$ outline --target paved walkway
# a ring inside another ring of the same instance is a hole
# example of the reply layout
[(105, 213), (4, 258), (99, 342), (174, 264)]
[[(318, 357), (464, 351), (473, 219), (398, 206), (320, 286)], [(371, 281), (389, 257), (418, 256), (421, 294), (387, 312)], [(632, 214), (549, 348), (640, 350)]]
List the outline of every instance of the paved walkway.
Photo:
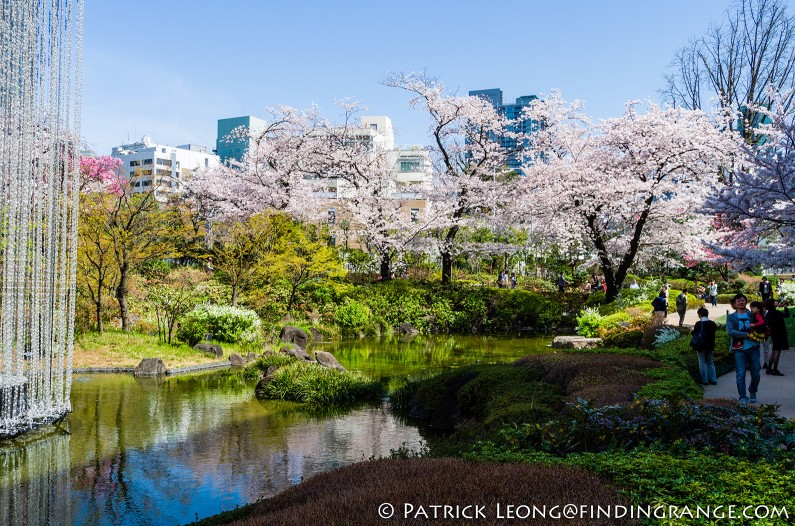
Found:
[[(766, 375), (764, 370), (761, 371), (761, 380), (757, 396), (759, 404), (780, 404), (779, 414), (790, 419), (795, 418), (795, 350), (791, 347), (789, 351), (782, 352), (778, 369), (786, 376), (778, 376)], [(738, 396), (734, 369), (731, 372), (719, 377), (716, 386), (704, 386), (704, 398), (725, 398), (737, 400)], [(727, 311), (732, 312), (731, 306), (727, 304), (718, 304), (717, 307), (706, 306), (710, 311), (710, 319), (714, 319), (720, 316), (726, 315)], [(692, 326), (699, 320), (695, 310), (687, 310), (684, 323)], [(668, 323), (678, 324), (678, 315), (675, 313), (668, 316)], [(750, 382), (750, 374), (746, 373), (746, 387)]]

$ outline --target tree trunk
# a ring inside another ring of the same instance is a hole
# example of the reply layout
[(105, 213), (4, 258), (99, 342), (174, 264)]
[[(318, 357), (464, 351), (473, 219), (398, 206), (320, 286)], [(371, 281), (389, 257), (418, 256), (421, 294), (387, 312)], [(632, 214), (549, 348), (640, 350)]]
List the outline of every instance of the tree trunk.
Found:
[(297, 288), (298, 285), (296, 285), (291, 288), (291, 293), (288, 301), (287, 312), (288, 313), (291, 311)]
[(442, 284), (447, 284), (451, 283), (452, 279), (452, 255), (447, 251), (442, 253)]
[(98, 294), (98, 297), (96, 303), (97, 328), (98, 333), (102, 334), (103, 332), (102, 310), (101, 299), (101, 294)]
[(392, 280), (391, 261), (391, 257), (387, 252), (382, 255), (380, 266), (380, 272), (381, 280), (383, 281)]
[(238, 296), (238, 284), (236, 281), (232, 286), (232, 290), (231, 305), (232, 307), (236, 307), (236, 304)]
[(119, 304), (121, 322), (122, 324), (122, 330), (129, 331), (130, 329), (129, 315), (127, 298), (128, 294), (129, 264), (124, 262), (120, 267), (120, 275), (119, 284), (116, 289), (116, 298)]

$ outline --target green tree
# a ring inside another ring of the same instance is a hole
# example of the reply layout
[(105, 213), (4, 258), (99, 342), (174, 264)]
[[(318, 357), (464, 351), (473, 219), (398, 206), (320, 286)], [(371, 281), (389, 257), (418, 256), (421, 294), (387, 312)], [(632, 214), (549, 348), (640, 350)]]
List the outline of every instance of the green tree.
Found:
[(203, 272), (197, 269), (183, 268), (170, 273), (163, 281), (149, 284), (147, 298), (154, 309), (158, 325), (158, 337), (171, 345), (173, 330), (178, 320), (206, 298), (200, 286), (205, 277)]
[(300, 287), (310, 281), (341, 276), (346, 273), (335, 249), (328, 246), (322, 231), (312, 226), (295, 223), (287, 216), (280, 214), (271, 216), (269, 220), (273, 243), (269, 251), (264, 252), (259, 269), (262, 275), (271, 282), (280, 281), (285, 282), (289, 289), (289, 297), (287, 303), (287, 312), (291, 311)]
[(98, 332), (103, 333), (103, 299), (107, 293), (109, 296), (117, 285), (118, 275), (118, 267), (115, 260), (113, 240), (108, 231), (107, 217), (104, 213), (115, 196), (107, 193), (81, 193), (80, 198), (78, 231), (77, 282), (77, 287), (85, 296), (89, 298), (95, 310), (97, 327)]

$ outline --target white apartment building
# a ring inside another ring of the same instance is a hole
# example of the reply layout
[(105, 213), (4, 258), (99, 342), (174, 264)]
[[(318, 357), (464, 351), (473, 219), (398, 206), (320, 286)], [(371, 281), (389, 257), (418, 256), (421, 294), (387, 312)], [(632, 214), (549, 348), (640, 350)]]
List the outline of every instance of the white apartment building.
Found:
[(136, 193), (154, 190), (156, 200), (165, 201), (170, 193), (179, 192), (184, 179), (200, 168), (213, 168), (220, 164), (219, 157), (212, 152), (208, 152), (205, 146), (190, 144), (178, 146), (171, 146), (153, 143), (147, 135), (139, 142), (113, 147), (111, 156), (122, 160), (123, 164), (121, 169)]
[[(394, 131), (390, 117), (384, 116), (361, 116), (359, 128), (355, 132), (355, 140), (369, 144), (374, 150), (387, 153), (394, 170), (393, 178), (398, 194), (402, 187), (431, 185), (430, 155), (422, 146), (416, 145), (402, 147), (395, 145)], [(323, 197), (332, 198), (346, 198), (346, 181), (332, 179), (328, 183), (327, 191)]]

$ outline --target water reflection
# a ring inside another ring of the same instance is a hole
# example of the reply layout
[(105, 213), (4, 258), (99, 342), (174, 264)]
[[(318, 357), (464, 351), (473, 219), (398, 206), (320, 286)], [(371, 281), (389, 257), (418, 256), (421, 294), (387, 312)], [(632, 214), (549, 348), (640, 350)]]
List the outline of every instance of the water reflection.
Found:
[(305, 477), (374, 456), (386, 455), (404, 442), (410, 447), (418, 448), (420, 439), (417, 431), (394, 418), (383, 405), (363, 407), (337, 417), (315, 419), (292, 404), (255, 401), (252, 395), (253, 386), (242, 381), (238, 375), (226, 372), (154, 381), (138, 381), (129, 376), (103, 375), (76, 377), (72, 388), (74, 413), (70, 415), (71, 435), (50, 436), (24, 447), (8, 444), (0, 449), (2, 468), (0, 475), (0, 524), (173, 524), (184, 523), (268, 496), (300, 482)]
[[(253, 396), (253, 383), (243, 381), (238, 373), (226, 371), (172, 378), (139, 380), (127, 375), (76, 375), (72, 387), (72, 413), (68, 419), (68, 432), (57, 432), (27, 444), (16, 442), (0, 443), (0, 524), (16, 525), (57, 524), (105, 525), (186, 523), (277, 493), (311, 475), (375, 456), (383, 456), (402, 445), (419, 450), (421, 438), (417, 430), (390, 413), (384, 404), (355, 407), (344, 412), (308, 411), (295, 404), (257, 401)], [(397, 377), (451, 364), (515, 358), (528, 352), (529, 340), (497, 342), (474, 339), (415, 340), (411, 342), (338, 344), (328, 346), (346, 367), (384, 378)]]

